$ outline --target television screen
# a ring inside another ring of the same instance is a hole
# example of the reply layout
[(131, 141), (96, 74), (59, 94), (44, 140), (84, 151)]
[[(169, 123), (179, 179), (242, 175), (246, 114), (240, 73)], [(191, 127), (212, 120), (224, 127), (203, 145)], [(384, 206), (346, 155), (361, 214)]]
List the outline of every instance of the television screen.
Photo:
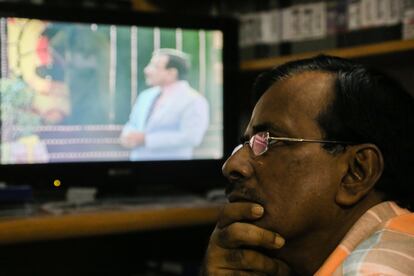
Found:
[(1, 164), (18, 164), (84, 162), (168, 160), (219, 159), (223, 158), (223, 31), (218, 29), (184, 28), (95, 23), (73, 22), (20, 17), (4, 17), (0, 17), (1, 68)]
[(56, 179), (61, 180), (61, 188), (77, 185), (100, 186), (108, 184), (109, 188), (132, 187), (147, 187), (171, 191), (186, 186), (190, 189), (209, 188), (223, 180), (219, 169), (237, 142), (237, 119), (238, 98), (235, 78), (238, 72), (237, 37), (238, 22), (232, 19), (199, 16), (195, 17), (166, 14), (147, 14), (130, 11), (69, 8), (47, 8), (40, 6), (0, 3), (0, 180), (9, 183), (27, 183), (36, 188), (45, 186), (50, 189)]

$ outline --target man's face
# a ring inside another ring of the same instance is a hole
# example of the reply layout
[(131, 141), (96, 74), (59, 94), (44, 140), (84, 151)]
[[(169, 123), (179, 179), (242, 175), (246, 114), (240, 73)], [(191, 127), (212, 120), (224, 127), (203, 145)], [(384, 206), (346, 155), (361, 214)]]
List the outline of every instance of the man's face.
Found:
[[(340, 162), (336, 162), (340, 155), (329, 154), (319, 143), (292, 143), (272, 145), (264, 155), (255, 156), (247, 144), (229, 158), (223, 166), (223, 172), (231, 183), (227, 192), (230, 201), (252, 201), (261, 204), (265, 210), (263, 218), (254, 223), (257, 225), (279, 233), (287, 239), (291, 239), (310, 234), (313, 229), (320, 229), (330, 225), (337, 209), (333, 208), (335, 200), (336, 191), (342, 177), (344, 168), (339, 167)], [(319, 113), (329, 101), (333, 87), (333, 76), (323, 72), (304, 72), (280, 81), (269, 88), (256, 105), (245, 133), (248, 138), (259, 131), (269, 131), (270, 136), (316, 139), (323, 139), (323, 134), (316, 120)]]
[(166, 84), (170, 81), (171, 77), (171, 69), (166, 68), (166, 67), (168, 63), (169, 59), (167, 55), (155, 54), (151, 59), (148, 65), (145, 67), (144, 72), (146, 79), (146, 84), (150, 86), (161, 86)]

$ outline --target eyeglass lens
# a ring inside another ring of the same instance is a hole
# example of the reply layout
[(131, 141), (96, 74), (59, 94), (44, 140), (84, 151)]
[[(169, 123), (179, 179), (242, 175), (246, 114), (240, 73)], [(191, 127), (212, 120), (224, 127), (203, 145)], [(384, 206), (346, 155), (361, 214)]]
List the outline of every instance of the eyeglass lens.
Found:
[(267, 151), (268, 145), (268, 133), (266, 132), (259, 132), (252, 136), (249, 142), (250, 146), (252, 150), (255, 155), (260, 155)]

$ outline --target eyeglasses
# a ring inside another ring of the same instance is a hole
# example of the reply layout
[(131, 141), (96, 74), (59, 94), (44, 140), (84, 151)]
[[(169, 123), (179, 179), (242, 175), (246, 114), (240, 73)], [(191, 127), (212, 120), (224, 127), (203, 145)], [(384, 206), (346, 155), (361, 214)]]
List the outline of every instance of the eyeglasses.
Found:
[(318, 143), (341, 144), (343, 145), (356, 144), (352, 142), (340, 141), (325, 140), (311, 139), (295, 138), (281, 137), (271, 137), (267, 131), (262, 131), (264, 132), (259, 132), (254, 135), (247, 141), (239, 145), (233, 150), (232, 155), (242, 148), (246, 144), (248, 144), (255, 156), (259, 156), (265, 153), (269, 148), (269, 146), (274, 145), (278, 143), (285, 142), (299, 142)]

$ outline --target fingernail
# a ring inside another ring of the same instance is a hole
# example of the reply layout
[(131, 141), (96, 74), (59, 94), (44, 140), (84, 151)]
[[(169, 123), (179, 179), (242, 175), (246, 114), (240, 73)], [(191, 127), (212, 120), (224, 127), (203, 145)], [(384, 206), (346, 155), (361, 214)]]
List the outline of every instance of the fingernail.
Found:
[(277, 248), (281, 248), (285, 243), (285, 241), (281, 236), (277, 235), (275, 235), (275, 238), (274, 242)]
[(263, 207), (259, 205), (254, 205), (256, 206), (252, 207), (252, 211), (251, 209), (253, 216), (257, 217), (261, 217), (262, 216), (264, 212), (264, 208)]

